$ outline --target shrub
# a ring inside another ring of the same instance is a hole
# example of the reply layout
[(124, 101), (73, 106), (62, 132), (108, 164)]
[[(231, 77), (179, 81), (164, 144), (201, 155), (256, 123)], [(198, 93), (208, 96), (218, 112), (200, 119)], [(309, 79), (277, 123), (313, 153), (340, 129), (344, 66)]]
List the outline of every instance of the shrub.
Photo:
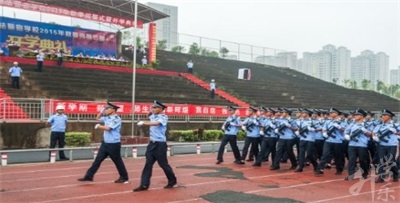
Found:
[(90, 136), (91, 138), (91, 133), (85, 132), (67, 132), (65, 135), (65, 139), (66, 145), (71, 147), (71, 146), (75, 147), (82, 146), (88, 146), (91, 141)]

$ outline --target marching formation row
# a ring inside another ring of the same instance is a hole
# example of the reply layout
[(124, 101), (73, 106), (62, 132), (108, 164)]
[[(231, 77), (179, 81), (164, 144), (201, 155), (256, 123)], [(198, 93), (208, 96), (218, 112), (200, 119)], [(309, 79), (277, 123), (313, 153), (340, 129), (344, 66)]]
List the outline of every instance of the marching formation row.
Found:
[[(236, 107), (228, 106), (229, 116), (221, 127), (224, 133), (219, 150), (216, 164), (222, 163), (224, 149), (229, 141), (235, 158), (235, 164), (244, 164), (250, 147), (249, 159), (246, 161), (254, 161), (253, 166), (260, 167), (263, 161), (268, 159), (270, 153), (272, 158), (271, 170), (279, 170), (281, 161), (289, 158), (291, 165), (290, 169), (302, 172), (305, 165), (311, 162), (315, 174), (320, 175), (324, 174), (324, 168), (329, 167), (332, 159), (336, 167), (336, 175), (341, 175), (344, 169), (345, 159), (348, 159), (348, 175), (344, 180), (353, 180), (356, 172), (357, 160), (361, 172), (362, 178), (367, 179), (373, 165), (378, 176), (375, 183), (383, 183), (388, 171), (389, 177), (393, 177), (393, 182), (398, 182), (399, 176), (400, 155), (395, 161), (400, 135), (400, 125), (391, 119), (396, 115), (384, 108), (381, 113), (380, 121), (374, 119), (374, 113), (358, 109), (349, 113), (342, 112), (335, 108), (331, 108), (327, 111), (316, 109), (299, 109), (295, 119), (292, 118), (292, 110), (285, 108), (259, 108), (249, 107), (246, 112), (246, 117), (243, 121), (236, 113)], [(240, 129), (246, 132), (245, 142), (241, 155), (237, 145), (237, 134)], [(295, 144), (297, 152), (297, 160), (293, 150)]]

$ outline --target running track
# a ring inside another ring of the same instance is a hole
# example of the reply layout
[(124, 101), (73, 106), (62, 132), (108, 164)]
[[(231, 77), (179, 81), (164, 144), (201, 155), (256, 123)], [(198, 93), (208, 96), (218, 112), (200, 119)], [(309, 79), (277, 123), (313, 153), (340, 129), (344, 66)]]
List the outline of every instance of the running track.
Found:
[[(98, 203), (115, 202), (170, 202), (179, 203), (228, 202), (260, 202), (259, 198), (267, 198), (263, 202), (269, 201), (280, 202), (294, 201), (307, 202), (400, 202), (400, 184), (391, 181), (380, 184), (373, 184), (374, 177), (366, 180), (356, 179), (352, 181), (344, 181), (345, 174), (338, 176), (334, 175), (334, 170), (326, 170), (323, 176), (313, 175), (311, 167), (307, 167), (302, 174), (287, 170), (290, 166), (286, 164), (281, 164), (281, 171), (269, 171), (270, 162), (264, 162), (262, 168), (253, 168), (249, 162), (242, 166), (234, 165), (232, 153), (224, 154), (225, 162), (220, 165), (215, 165), (216, 154), (186, 155), (181, 155), (169, 157), (169, 161), (178, 179), (178, 186), (172, 189), (164, 189), (166, 182), (166, 177), (157, 164), (154, 165), (152, 181), (149, 191), (132, 192), (133, 188), (139, 185), (141, 172), (145, 159), (141, 157), (124, 159), (130, 178), (130, 184), (116, 184), (112, 182), (119, 177), (113, 163), (109, 160), (104, 161), (96, 175), (93, 182), (82, 183), (75, 180), (81, 178), (93, 160), (82, 161), (32, 164), (17, 164), (0, 167), (0, 201), (5, 203), (24, 202), (46, 203), (51, 202), (76, 202), (83, 203), (94, 202)], [(363, 185), (361, 181), (366, 181)]]

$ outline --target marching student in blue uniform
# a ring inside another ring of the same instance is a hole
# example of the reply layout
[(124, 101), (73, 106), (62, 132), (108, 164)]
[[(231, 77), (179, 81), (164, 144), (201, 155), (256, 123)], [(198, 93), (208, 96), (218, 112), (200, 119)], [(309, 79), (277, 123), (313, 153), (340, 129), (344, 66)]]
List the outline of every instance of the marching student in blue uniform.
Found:
[(378, 156), (379, 160), (378, 171), (378, 177), (374, 183), (380, 183), (384, 182), (385, 173), (386, 165), (390, 167), (390, 171), (392, 171), (393, 175), (393, 182), (398, 182), (399, 178), (399, 174), (398, 167), (395, 161), (397, 150), (397, 146), (399, 142), (397, 138), (397, 133), (399, 132), (398, 127), (393, 121), (392, 118), (396, 115), (389, 110), (383, 108), (381, 115), (382, 124), (377, 125), (373, 131), (373, 138), (378, 144)]
[(341, 175), (344, 167), (343, 145), (342, 143), (344, 138), (344, 134), (343, 133), (345, 128), (345, 124), (341, 122), (339, 115), (342, 113), (336, 108), (332, 108), (329, 110), (329, 114), (332, 120), (325, 123), (323, 130), (323, 135), (326, 140), (325, 141), (323, 149), (323, 153), (322, 157), (318, 166), (318, 171), (317, 169), (316, 174), (323, 174), (324, 172), (325, 164), (330, 161), (331, 151), (333, 151), (333, 156), (336, 166), (336, 171), (335, 175)]
[(310, 117), (311, 116), (313, 112), (307, 109), (302, 109), (301, 121), (298, 125), (298, 131), (296, 131), (296, 135), (301, 138), (300, 139), (300, 151), (298, 157), (299, 161), (298, 168), (295, 172), (303, 172), (303, 169), (305, 164), (305, 160), (310, 161), (313, 166), (315, 172), (317, 169), (316, 155), (315, 148), (315, 128), (313, 124), (313, 122)]
[[(57, 105), (56, 108), (57, 113), (49, 117), (49, 118), (46, 123), (47, 126), (51, 126), (50, 145), (49, 149), (50, 148), (55, 148), (57, 142), (59, 148), (64, 148), (65, 144), (65, 133), (67, 125), (68, 119), (67, 115), (64, 114), (64, 109), (65, 109), (63, 105)], [(68, 159), (65, 155), (63, 150), (59, 150), (59, 156), (60, 160), (68, 160)], [(49, 152), (49, 158), (50, 156), (50, 152)]]
[[(379, 161), (378, 159), (377, 148), (377, 143), (373, 141), (372, 136), (371, 136), (368, 142), (368, 150), (369, 154), (368, 161), (368, 166), (372, 165), (370, 164), (372, 163), (375, 167), (376, 168)], [(379, 122), (374, 119), (374, 116), (375, 114), (369, 111), (365, 111), (367, 112), (367, 115), (364, 122), (367, 129), (372, 132), (379, 123)]]
[[(261, 162), (266, 158), (267, 159), (269, 158), (267, 157), (269, 153), (272, 153), (272, 156), (275, 156), (275, 146), (271, 146), (276, 144), (277, 139), (274, 130), (276, 127), (272, 122), (272, 117), (271, 119), (272, 114), (272, 110), (262, 107), (260, 110), (264, 116), (262, 120), (260, 122), (260, 133), (262, 141), (261, 142), (261, 149), (259, 154), (256, 158), (256, 160), (253, 166), (261, 166)], [(272, 160), (274, 160), (274, 157), (272, 157)]]
[(246, 111), (247, 118), (243, 121), (242, 126), (242, 130), (246, 132), (246, 136), (242, 152), (242, 155), (241, 160), (245, 160), (246, 157), (248, 152), (248, 149), (251, 143), (251, 149), (250, 149), (253, 153), (254, 156), (257, 157), (259, 152), (259, 147), (258, 147), (260, 140), (260, 123), (258, 118), (257, 117), (256, 112), (257, 114), (257, 109), (253, 107), (249, 107)]
[(124, 163), (121, 157), (121, 136), (120, 131), (122, 122), (120, 117), (115, 113), (119, 107), (109, 102), (108, 101), (106, 107), (100, 111), (100, 112), (95, 119), (99, 121), (105, 125), (96, 124), (94, 128), (97, 129), (104, 130), (103, 139), (97, 155), (91, 167), (87, 171), (83, 178), (78, 179), (78, 181), (92, 181), (95, 174), (99, 168), (102, 162), (109, 156), (114, 163), (118, 171), (119, 175), (118, 179), (113, 182), (118, 183), (128, 183), (129, 177)]
[(282, 117), (277, 126), (276, 127), (275, 132), (278, 136), (279, 137), (277, 150), (274, 162), (270, 170), (279, 170), (280, 168), (279, 164), (280, 160), (282, 157), (284, 152), (286, 152), (287, 153), (292, 165), (290, 169), (292, 170), (297, 168), (297, 162), (295, 156), (293, 152), (294, 140), (295, 136), (296, 136), (294, 132), (298, 129), (296, 125), (295, 121), (291, 120), (290, 117), (292, 111), (286, 108), (282, 108)]
[(241, 159), (240, 152), (237, 145), (237, 136), (239, 128), (241, 125), (241, 120), (239, 116), (235, 114), (236, 108), (232, 106), (228, 106), (228, 110), (229, 114), (230, 114), (226, 120), (223, 124), (221, 128), (224, 132), (224, 136), (222, 137), (220, 146), (218, 151), (217, 160), (216, 164), (219, 164), (223, 162), (223, 155), (225, 147), (229, 141), (235, 160), (234, 163), (238, 164), (240, 165), (245, 163), (241, 161)]
[(362, 169), (362, 177), (367, 180), (369, 171), (368, 160), (368, 151), (367, 149), (368, 145), (368, 141), (372, 135), (371, 131), (365, 128), (364, 117), (368, 114), (364, 110), (360, 109), (355, 110), (357, 111), (352, 112), (355, 120), (355, 122), (347, 127), (345, 133), (344, 138), (349, 142), (348, 147), (348, 154), (349, 158), (348, 169), (348, 175), (344, 180), (354, 180), (355, 169), (356, 167), (357, 157), (360, 164), (360, 168)]
[(315, 129), (315, 142), (316, 158), (319, 160), (321, 160), (323, 149), (324, 139), (322, 133), (323, 127), (325, 122), (322, 116), (320, 111), (318, 109), (314, 109), (313, 111), (312, 120), (313, 125)]
[(136, 124), (139, 126), (145, 125), (150, 126), (150, 141), (147, 147), (146, 154), (146, 162), (142, 172), (141, 179), (141, 183), (139, 187), (132, 190), (135, 192), (148, 190), (152, 173), (154, 163), (157, 161), (160, 166), (164, 172), (168, 180), (167, 185), (163, 188), (168, 189), (173, 188), (177, 183), (177, 179), (171, 167), (168, 163), (167, 157), (166, 152), (167, 154), (166, 132), (167, 128), (168, 118), (163, 112), (167, 107), (158, 101), (154, 101), (152, 108), (152, 115), (149, 115), (150, 121), (140, 121)]

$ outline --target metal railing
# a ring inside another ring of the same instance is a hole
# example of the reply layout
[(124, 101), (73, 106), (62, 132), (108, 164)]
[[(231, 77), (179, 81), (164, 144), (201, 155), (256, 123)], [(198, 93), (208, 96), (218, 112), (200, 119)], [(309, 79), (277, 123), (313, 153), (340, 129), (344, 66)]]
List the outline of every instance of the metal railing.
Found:
[[(8, 98), (0, 98), (0, 120), (3, 122), (41, 122), (47, 120), (53, 113), (54, 101), (51, 99), (42, 99), (20, 98), (6, 99)], [(227, 118), (224, 116), (213, 116), (179, 115), (168, 115), (170, 121), (177, 123), (216, 122), (222, 122)], [(95, 122), (97, 114), (77, 113), (65, 113), (68, 117), (69, 122)], [(132, 116), (134, 116), (134, 120), (141, 120), (149, 117), (145, 114), (119, 114), (123, 122), (132, 122)]]
[[(12, 98), (14, 99), (0, 98), (0, 120), (3, 122), (42, 122), (48, 119), (50, 115), (54, 114), (53, 110), (54, 102), (52, 99), (43, 99), (21, 98)], [(226, 116), (215, 116), (193, 115), (168, 115), (170, 122), (175, 123), (193, 123), (216, 122), (223, 122), (226, 118)], [(66, 113), (70, 122), (95, 122), (97, 114), (75, 113)], [(148, 117), (146, 114), (119, 114), (123, 122), (132, 122), (132, 116), (134, 116), (134, 120), (142, 120)], [(375, 116), (378, 120), (380, 113), (379, 111), (374, 111)], [(397, 115), (393, 118), (395, 119), (400, 118), (400, 112), (393, 112)]]

